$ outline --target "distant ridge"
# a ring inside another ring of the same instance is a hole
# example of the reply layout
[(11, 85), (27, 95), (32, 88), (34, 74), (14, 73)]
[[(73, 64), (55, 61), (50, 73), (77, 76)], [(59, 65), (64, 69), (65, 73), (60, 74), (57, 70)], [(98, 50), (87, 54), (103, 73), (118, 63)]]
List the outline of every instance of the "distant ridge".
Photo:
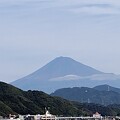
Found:
[(116, 88), (106, 84), (105, 85), (101, 85), (94, 87), (93, 88), (100, 91), (113, 91), (119, 93), (120, 93), (120, 88)]
[[(81, 87), (65, 88), (59, 89), (52, 93), (51, 95), (54, 96), (58, 96), (64, 98), (68, 100), (80, 102), (85, 103), (94, 103), (104, 105), (116, 104), (120, 104), (120, 94), (118, 90), (120, 90), (120, 89), (112, 87), (111, 86), (109, 90), (109, 87), (107, 91), (107, 89), (102, 89), (104, 88), (102, 87), (106, 85), (100, 85), (102, 86), (93, 87), (95, 88)], [(99, 88), (99, 90), (96, 89)]]

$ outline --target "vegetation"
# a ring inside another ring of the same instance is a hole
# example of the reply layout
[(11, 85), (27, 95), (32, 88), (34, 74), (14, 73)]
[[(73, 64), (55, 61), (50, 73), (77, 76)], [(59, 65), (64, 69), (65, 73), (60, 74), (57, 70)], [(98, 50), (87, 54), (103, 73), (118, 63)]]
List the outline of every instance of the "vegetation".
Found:
[(66, 99), (69, 100), (75, 101), (83, 103), (91, 103), (100, 104), (106, 106), (112, 104), (120, 104), (120, 93), (117, 93), (119, 92), (109, 90), (109, 91), (96, 90), (95, 88), (82, 87), (78, 88), (80, 87), (76, 87), (72, 88), (64, 88), (57, 90), (53, 93), (50, 95), (54, 96), (58, 96)]
[(75, 102), (70, 101), (63, 99), (59, 97), (53, 97), (43, 92), (39, 91), (30, 91), (32, 90), (27, 91), (23, 91), (11, 85), (1, 82), (0, 83), (0, 115), (5, 116), (11, 113), (12, 114), (44, 114), (45, 112), (45, 107), (50, 109), (50, 111), (51, 113), (56, 115), (71, 116), (72, 116), (91, 115), (97, 111), (101, 113), (103, 115), (115, 115), (120, 114), (120, 107), (118, 106), (111, 106), (105, 107), (100, 105), (92, 104), (86, 104)]

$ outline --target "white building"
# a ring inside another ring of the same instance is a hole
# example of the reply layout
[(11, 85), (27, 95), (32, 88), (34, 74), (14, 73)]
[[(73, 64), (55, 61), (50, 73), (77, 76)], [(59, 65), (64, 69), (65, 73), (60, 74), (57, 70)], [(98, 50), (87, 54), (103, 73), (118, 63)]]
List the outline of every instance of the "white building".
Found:
[(49, 113), (49, 111), (45, 111), (47, 112), (43, 115), (41, 115), (41, 120), (55, 120), (56, 116)]
[(93, 117), (96, 118), (101, 118), (102, 117), (101, 114), (100, 115), (97, 111), (94, 115), (93, 113)]

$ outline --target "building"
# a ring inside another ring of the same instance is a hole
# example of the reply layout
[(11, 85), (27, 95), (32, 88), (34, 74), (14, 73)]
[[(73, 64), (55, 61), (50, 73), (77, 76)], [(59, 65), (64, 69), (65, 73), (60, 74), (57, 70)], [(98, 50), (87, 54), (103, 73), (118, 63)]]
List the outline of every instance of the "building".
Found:
[(100, 115), (97, 111), (94, 115), (93, 113), (93, 117), (96, 118), (101, 118), (102, 117), (101, 114)]

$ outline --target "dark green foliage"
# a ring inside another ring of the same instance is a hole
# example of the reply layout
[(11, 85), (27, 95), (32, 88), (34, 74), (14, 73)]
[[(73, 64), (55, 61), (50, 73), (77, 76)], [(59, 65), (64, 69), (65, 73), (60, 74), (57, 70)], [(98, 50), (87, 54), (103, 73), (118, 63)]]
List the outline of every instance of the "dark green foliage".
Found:
[(11, 114), (9, 113), (13, 114), (16, 114), (16, 112), (15, 112), (8, 106), (1, 101), (0, 102), (0, 115), (5, 116), (7, 115), (5, 114)]
[(70, 102), (64, 99), (57, 97), (53, 97), (44, 93), (45, 92), (35, 91), (23, 91), (5, 83), (0, 83), (0, 98), (1, 102), (0, 107), (3, 109), (0, 109), (0, 115), (6, 115), (11, 113), (18, 114), (39, 114), (37, 113), (44, 114), (45, 112), (45, 107), (48, 108), (50, 108), (50, 112), (53, 114), (59, 115), (70, 116), (82, 114), (82, 112), (78, 112), (81, 110), (79, 110)]
[(54, 96), (58, 96), (66, 99), (69, 100), (80, 102), (85, 103), (94, 103), (104, 105), (106, 106), (110, 104), (120, 104), (120, 93), (113, 91), (99, 91), (93, 88), (81, 87), (82, 88), (76, 87), (72, 88), (64, 88), (57, 90), (53, 93), (50, 95)]
[(5, 83), (1, 82), (0, 85), (0, 115), (5, 116), (11, 113), (12, 114), (39, 114), (37, 113), (44, 114), (45, 112), (45, 107), (50, 109), (50, 111), (51, 113), (56, 115), (71, 116), (91, 115), (97, 111), (101, 113), (103, 115), (119, 115), (120, 113), (120, 106), (110, 106), (106, 107), (94, 104), (85, 104), (77, 102), (74, 102), (63, 99), (59, 97), (53, 97), (43, 92), (37, 91), (30, 91), (32, 90), (27, 91), (23, 91), (19, 89)]
[(18, 88), (15, 87), (9, 84), (9, 85), (3, 82), (0, 82), (0, 94), (7, 94), (11, 95), (9, 94), (16, 95), (22, 95), (23, 93), (23, 91)]
[(96, 104), (83, 104), (86, 109), (87, 107), (87, 109), (92, 111), (94, 114), (97, 110), (97, 112), (101, 113), (101, 115), (106, 116), (104, 115), (110, 116), (108, 115), (112, 116), (116, 115), (116, 111), (115, 113), (114, 110), (111, 109), (111, 108), (100, 105)]

